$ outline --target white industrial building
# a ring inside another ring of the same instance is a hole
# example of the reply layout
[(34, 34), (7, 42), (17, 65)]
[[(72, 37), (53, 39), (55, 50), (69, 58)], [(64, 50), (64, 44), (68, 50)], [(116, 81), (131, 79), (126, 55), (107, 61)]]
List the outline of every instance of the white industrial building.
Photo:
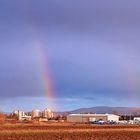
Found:
[(25, 112), (17, 110), (15, 111), (13, 111), (15, 112), (13, 113), (17, 115), (19, 120), (23, 117), (25, 116)]
[(14, 114), (16, 114), (18, 118), (18, 120), (21, 120), (19, 121), (24, 120), (31, 120), (31, 116), (27, 116), (25, 113), (25, 112), (17, 110), (18, 111), (14, 111)]
[(67, 120), (68, 122), (72, 122), (85, 123), (98, 121), (111, 122), (118, 122), (119, 120), (119, 116), (118, 115), (110, 114), (71, 114), (67, 116)]
[(139, 121), (140, 123), (140, 117), (134, 117), (134, 121)]

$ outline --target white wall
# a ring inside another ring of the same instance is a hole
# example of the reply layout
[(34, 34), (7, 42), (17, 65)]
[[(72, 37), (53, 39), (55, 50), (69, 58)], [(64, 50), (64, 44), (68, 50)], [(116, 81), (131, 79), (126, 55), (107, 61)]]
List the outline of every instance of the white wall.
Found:
[(117, 122), (119, 121), (119, 116), (115, 115), (108, 115), (108, 121), (112, 121)]
[(119, 116), (111, 114), (103, 115), (98, 114), (100, 115), (89, 115), (91, 114), (85, 115), (83, 113), (83, 117), (82, 115), (68, 115), (67, 117), (67, 121), (70, 122), (79, 122), (80, 123), (84, 122), (88, 122), (92, 119), (94, 118), (95, 121), (97, 121), (101, 120), (107, 122), (107, 121), (111, 121), (118, 122), (119, 120)]
[(81, 122), (86, 121), (80, 116), (69, 116), (68, 114), (67, 119), (67, 121), (70, 122), (76, 122), (83, 123)]
[(140, 121), (140, 117), (134, 117), (134, 120), (136, 120)]

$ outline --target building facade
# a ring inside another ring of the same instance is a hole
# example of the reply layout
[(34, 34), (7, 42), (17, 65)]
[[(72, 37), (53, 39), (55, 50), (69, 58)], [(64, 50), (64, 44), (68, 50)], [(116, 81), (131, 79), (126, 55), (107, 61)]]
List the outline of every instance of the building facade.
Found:
[(31, 120), (31, 116), (28, 116), (24, 113), (26, 112), (21, 111), (17, 110), (19, 111), (14, 111), (14, 114), (16, 114), (18, 118), (19, 121), (26, 120)]
[(111, 122), (118, 122), (119, 120), (119, 116), (118, 115), (110, 114), (71, 114), (67, 116), (67, 121), (70, 122), (85, 123), (98, 121)]
[(139, 121), (140, 123), (140, 117), (134, 117), (134, 121)]

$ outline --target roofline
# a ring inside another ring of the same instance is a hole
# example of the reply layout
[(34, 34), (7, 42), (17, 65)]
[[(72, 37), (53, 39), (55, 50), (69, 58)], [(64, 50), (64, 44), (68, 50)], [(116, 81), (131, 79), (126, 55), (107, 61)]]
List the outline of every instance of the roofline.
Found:
[(119, 118), (119, 115), (111, 114), (70, 114), (67, 116), (109, 116), (113, 115), (114, 116), (118, 116)]

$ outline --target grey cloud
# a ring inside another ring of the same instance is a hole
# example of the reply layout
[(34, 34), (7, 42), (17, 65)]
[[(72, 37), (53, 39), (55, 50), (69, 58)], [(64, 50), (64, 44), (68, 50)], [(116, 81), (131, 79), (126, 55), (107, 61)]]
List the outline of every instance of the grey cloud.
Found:
[[(44, 88), (40, 78), (40, 71), (38, 59), (34, 46), (34, 41), (39, 41), (44, 49), (44, 53), (48, 62), (50, 70), (52, 74), (56, 89), (55, 93), (59, 98), (63, 97), (72, 98), (89, 98), (94, 100), (94, 98), (107, 97), (112, 101), (116, 102), (120, 97), (125, 98), (129, 94), (130, 97), (134, 96), (139, 98), (140, 65), (139, 46), (140, 42), (139, 38), (140, 28), (139, 29), (140, 21), (139, 17), (140, 13), (139, 7), (140, 3), (139, 0), (105, 0), (107, 1), (99, 0), (73, 0), (69, 1), (63, 0), (43, 0), (39, 2), (36, 0), (26, 0), (21, 2), (16, 0), (11, 1), (5, 0), (1, 0), (0, 3), (0, 81), (0, 96), (5, 98), (28, 96), (32, 97), (37, 96), (43, 96), (44, 92)], [(33, 37), (37, 34), (37, 38)]]

